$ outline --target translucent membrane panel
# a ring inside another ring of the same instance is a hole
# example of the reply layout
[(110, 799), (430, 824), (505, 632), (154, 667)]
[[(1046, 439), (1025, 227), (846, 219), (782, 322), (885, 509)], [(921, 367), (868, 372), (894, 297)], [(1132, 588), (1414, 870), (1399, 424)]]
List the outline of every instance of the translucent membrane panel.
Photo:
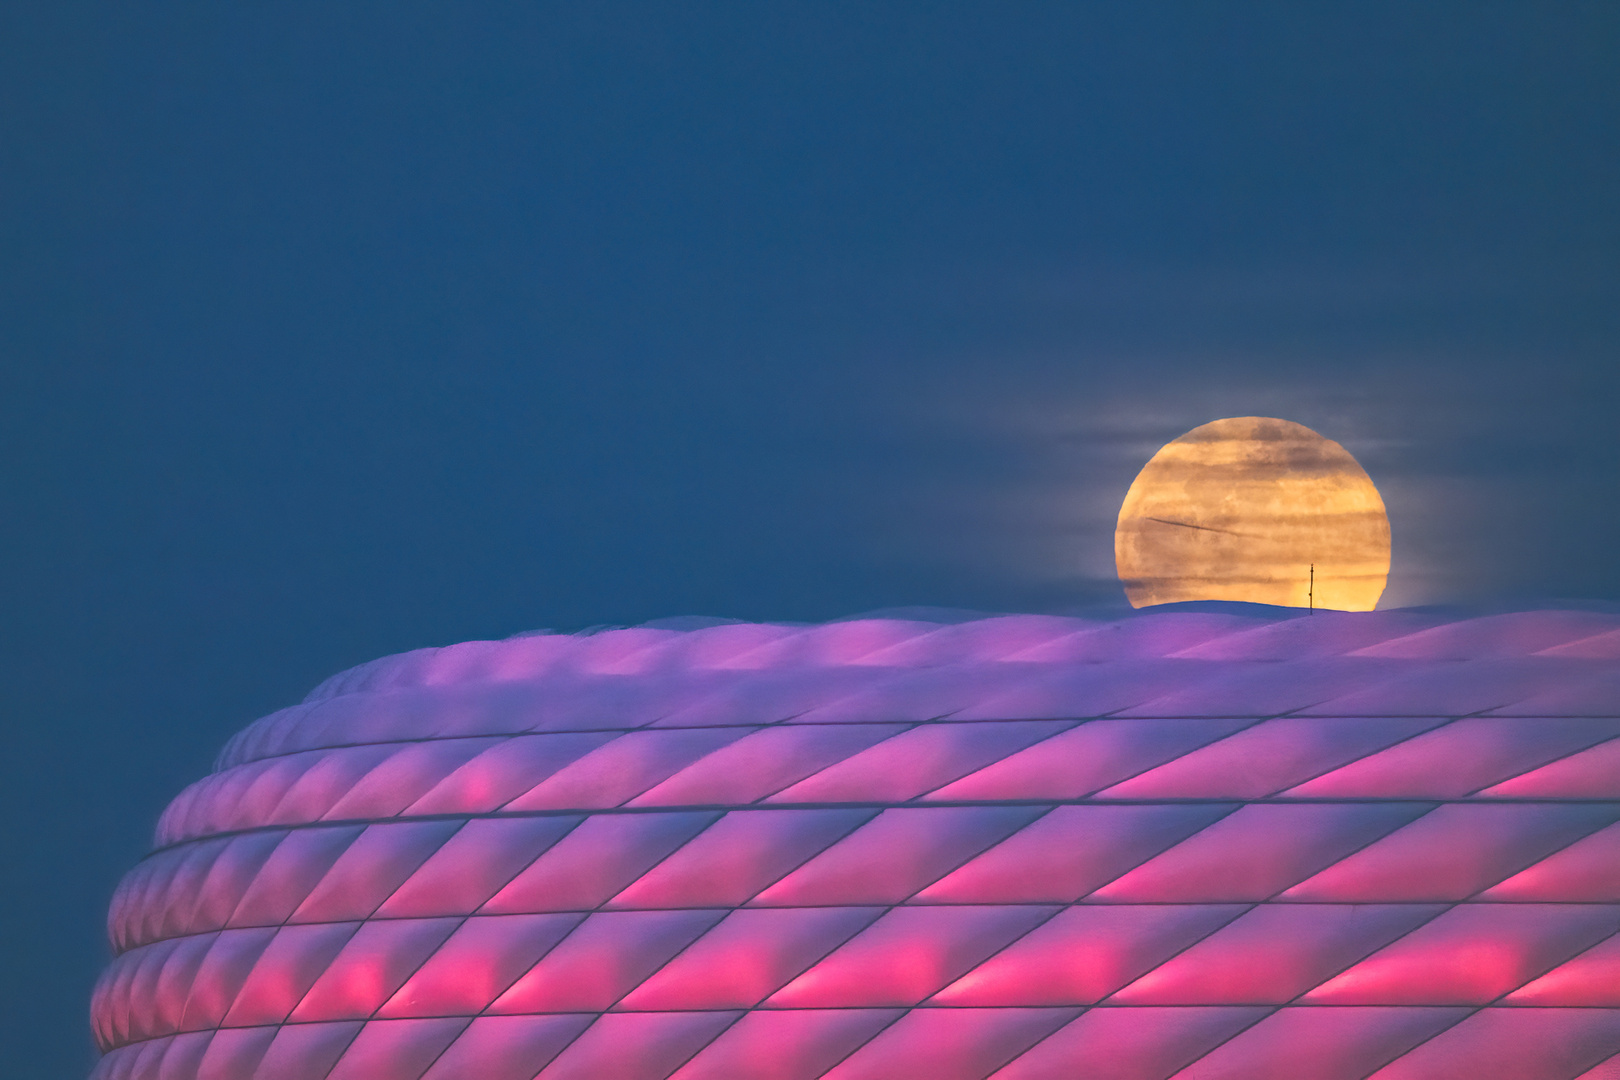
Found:
[(119, 969), (116, 959), (113, 964), (103, 969), (92, 989), (90, 1013), (91, 1033), (97, 1047), (103, 1050), (115, 1044), (111, 1021), (112, 1004), (110, 998)]
[(1093, 1004), (1166, 961), (1248, 910), (1240, 905), (1153, 905), (1149, 906), (1094, 906), (1067, 908), (936, 993), (930, 1002), (950, 1006), (1045, 1006)]
[(1242, 1004), (1285, 1004), (1446, 909), (1437, 905), (1260, 905), (1141, 976), (1113, 995), (1111, 1001), (1137, 1005)]
[[(149, 857), (127, 874), (117, 887), (109, 910), (108, 923), (109, 935), (116, 950), (120, 951), (161, 938), (158, 928), (168, 916), (171, 886), (182, 865), (192, 853), (187, 847), (159, 852)], [(205, 842), (210, 848), (219, 845), (220, 841)]]
[(712, 689), (667, 713), (655, 723), (654, 727), (688, 727), (775, 724), (803, 714), (821, 705), (891, 676), (879, 668), (766, 669), (729, 673), (730, 677)]
[(737, 1019), (738, 1013), (627, 1013), (602, 1016), (539, 1073), (537, 1080), (601, 1080), (610, 1076), (616, 1080), (662, 1080)]
[(1102, 798), (1259, 798), (1277, 792), (1427, 730), (1442, 721), (1435, 719), (1291, 719), (1276, 719), (1243, 730), (1099, 792)]
[(617, 1009), (642, 1011), (751, 1008), (862, 931), (883, 913), (881, 908), (746, 909), (731, 914), (642, 982), (619, 1002)]
[(1175, 1075), (1175, 1080), (1253, 1080), (1258, 1077), (1286, 1077), (1290, 1080), (1357, 1080), (1468, 1015), (1464, 1008), (1284, 1008), (1234, 1036)]
[(458, 769), (499, 742), (495, 739), (455, 739), (406, 745), (382, 761), (325, 812), (324, 820), (371, 820), (396, 816)]
[(1493, 797), (1524, 798), (1573, 798), (1620, 799), (1620, 739), (1611, 739), (1588, 749), (1579, 751), (1486, 788), (1480, 794)]
[(189, 1066), (194, 1074), (197, 1060), (207, 1050), (208, 1033), (174, 1036), (165, 1036), (118, 1048), (103, 1056), (91, 1076), (91, 1080), (156, 1080), (164, 1074), (164, 1061), (169, 1058), (177, 1066)]
[(821, 904), (887, 904), (901, 901), (1038, 817), (1042, 810), (1019, 807), (892, 809), (883, 811), (876, 818), (761, 893), (752, 903), (775, 906), (795, 906)]
[(378, 916), (388, 918), (470, 914), (482, 905), (580, 822), (580, 818), (572, 816), (470, 820), (437, 850), (379, 906)]
[(242, 1077), (254, 1077), (259, 1064), (263, 1061), (278, 1029), (261, 1027), (257, 1028), (219, 1030), (214, 1035), (198, 1065), (198, 1080), (237, 1080)]
[(133, 994), (156, 979), (156, 974), (175, 947), (174, 943), (162, 942), (124, 954), (116, 960), (112, 971), (98, 981), (97, 994), (93, 1002), (92, 1023), (103, 1047), (115, 1046), (131, 1041), (131, 1030), (143, 1023), (135, 1013)]
[(561, 769), (509, 803), (508, 810), (534, 810), (615, 807), (624, 804), (699, 759), (740, 737), (746, 731), (730, 728), (633, 731), (616, 738)]
[(925, 724), (861, 751), (773, 795), (770, 802), (803, 803), (861, 801), (905, 801), (961, 778), (966, 774), (1058, 733), (1070, 725), (1038, 721), (1016, 722)]
[(278, 930), (257, 958), (228, 1007), (223, 1022), (227, 1027), (282, 1023), (321, 975), (358, 928), (358, 923), (338, 923), (310, 926), (287, 926)]
[(1362, 648), (1357, 655), (1419, 660), (1464, 660), (1493, 657), (1521, 657), (1614, 628), (1614, 617), (1609, 615), (1575, 611), (1530, 611), (1480, 617), (1449, 622)]
[(439, 948), (458, 925), (459, 919), (389, 920), (364, 923), (345, 944), (291, 1013), (290, 1020), (298, 1022), (368, 1018)]
[[(463, 695), (441, 689), (412, 689), (352, 694), (326, 701), (300, 719), (297, 734), (289, 730), (282, 738), (299, 742), (317, 740), (323, 744), (360, 743), (426, 739), (439, 735), (446, 726), (457, 727), (454, 718), (467, 715), (477, 708)], [(261, 751), (273, 749), (267, 744)]]
[(1479, 1080), (1484, 1077), (1511, 1077), (1515, 1080), (1566, 1080), (1620, 1051), (1620, 1010), (1586, 1009), (1485, 1009), (1467, 1017), (1371, 1075), (1370, 1080)]
[(366, 1023), (324, 1080), (416, 1080), (467, 1026), (467, 1019), (445, 1019), (399, 1020), (374, 1020)]
[(583, 672), (625, 674), (657, 670), (658, 661), (669, 648), (678, 645), (684, 635), (676, 631), (646, 627), (636, 627), (578, 638), (568, 662), (571, 668)]
[(1595, 666), (1596, 670), (1589, 672), (1568, 672), (1550, 687), (1510, 705), (1494, 710), (1498, 715), (1536, 717), (1580, 716), (1603, 717), (1620, 716), (1620, 674), (1607, 665)]
[(285, 834), (273, 831), (239, 836), (230, 839), (198, 888), (193, 905), (170, 899), (165, 906), (172, 914), (170, 921), (165, 922), (162, 929), (177, 934), (210, 930), (225, 926), (237, 910), (247, 890), (258, 878), (273, 853), (283, 841)]
[(904, 1006), (917, 1004), (1056, 913), (1056, 909), (1033, 906), (1002, 907), (973, 906), (969, 907), (906, 907), (894, 909), (767, 999), (772, 1007)]
[(203, 1059), (216, 1033), (209, 1031), (183, 1034), (171, 1037), (155, 1072), (155, 1080), (196, 1080)]
[(1035, 1045), (992, 1074), (992, 1080), (1141, 1080), (1145, 1077), (1164, 1078), (1268, 1014), (1271, 1009), (1236, 1007), (1194, 1007), (1190, 1008), (1102, 1008), (1090, 1010)]
[(292, 1025), (279, 1028), (253, 1074), (254, 1080), (322, 1080), (327, 1077), (350, 1044), (354, 1041), (362, 1026), (359, 1021), (339, 1023)]
[(836, 809), (818, 810), (736, 811), (729, 813), (635, 880), (607, 904), (611, 908), (648, 908), (740, 905), (873, 818), (877, 811)]
[(911, 620), (876, 618), (843, 621), (807, 627), (795, 635), (783, 637), (759, 650), (764, 656), (789, 663), (822, 666), (858, 663), (902, 643), (933, 634), (939, 630), (938, 624)]
[(1452, 901), (1467, 898), (1613, 822), (1620, 808), (1612, 805), (1572, 805), (1446, 804), (1323, 870), (1285, 893), (1286, 899), (1346, 901)]
[(916, 1010), (906, 1014), (824, 1075), (829, 1080), (890, 1080), (905, 1076), (927, 1077), (931, 1080), (980, 1080), (1076, 1016), (1077, 1009), (955, 1009), (951, 1010)]
[(1609, 905), (1557, 905), (1479, 904), (1454, 907), (1306, 994), (1303, 1001), (1324, 1004), (1363, 1005), (1423, 1005), (1486, 1004), (1520, 987), (1620, 929), (1620, 911)]
[(1085, 623), (1071, 618), (1031, 615), (1014, 615), (988, 618), (939, 627), (926, 634), (911, 638), (863, 657), (866, 662), (902, 666), (929, 666), (998, 659), (1072, 633)]
[(1417, 817), (1428, 808), (1420, 804), (1378, 803), (1343, 805), (1247, 805), (1094, 892), (1095, 899), (1116, 902), (1264, 901)]
[(385, 1017), (476, 1015), (486, 1009), (583, 920), (583, 914), (521, 915), (478, 917), (463, 921), (443, 944), (432, 953), (376, 1014)]
[(1538, 651), (1537, 655), (1574, 659), (1620, 660), (1620, 630), (1611, 629), (1601, 633), (1581, 638), (1562, 644)]
[(899, 1009), (830, 1009), (814, 1010), (758, 1011), (747, 1013), (672, 1075), (671, 1080), (819, 1080), (829, 1069), (902, 1015)]
[(1270, 666), (1269, 670), (1258, 665), (1221, 665), (1211, 676), (1186, 689), (1153, 697), (1111, 715), (1126, 717), (1264, 717), (1296, 712), (1364, 687), (1386, 674), (1381, 670), (1367, 671), (1367, 667), (1383, 668), (1387, 665), (1332, 659)]
[(674, 912), (611, 912), (591, 915), (538, 962), (491, 1006), (492, 1013), (504, 1014), (606, 1010), (722, 918), (723, 911), (678, 911)]
[(1568, 680), (1568, 670), (1539, 660), (1446, 661), (1417, 663), (1366, 658), (1368, 664), (1397, 664), (1381, 673), (1385, 678), (1369, 677), (1367, 686), (1300, 711), (1304, 716), (1439, 716), (1460, 717), (1509, 707), (1555, 689)]
[(630, 806), (744, 804), (758, 801), (838, 761), (907, 730), (900, 724), (866, 724), (858, 725), (808, 725), (762, 729), (702, 757), (632, 800)]
[(1168, 720), (1128, 721), (1098, 720), (1087, 722), (984, 767), (930, 793), (930, 799), (955, 800), (1038, 798), (1068, 799), (1084, 797), (1228, 735), (1254, 721), (1218, 720)]
[(144, 950), (133, 977), (128, 984), (128, 1006), (125, 1015), (127, 1030), (125, 1041), (134, 1041), (152, 1036), (171, 1033), (173, 1029), (165, 1030), (157, 1027), (159, 1004), (156, 1000), (157, 987), (162, 972), (178, 954), (184, 952), (185, 941), (159, 943)]
[(142, 891), (138, 908), (139, 922), (130, 936), (136, 940), (147, 941), (169, 938), (188, 932), (193, 921), (192, 914), (213, 868), (229, 847), (228, 842), (216, 840), (187, 846), (166, 854), (174, 855), (149, 880), (147, 888)]
[(121, 1054), (115, 1068), (109, 1073), (108, 1080), (148, 1080), (156, 1076), (165, 1052), (170, 1048), (173, 1038), (164, 1038), (130, 1046)]
[(1210, 666), (1170, 660), (1153, 660), (1113, 664), (1054, 664), (1044, 670), (1033, 670), (1008, 691), (991, 695), (953, 714), (955, 720), (1007, 719), (1054, 719), (1104, 716), (1115, 713), (1171, 693), (1190, 691), (1220, 678), (1224, 672)]
[(1587, 901), (1620, 902), (1620, 825), (1613, 825), (1574, 842), (1502, 881), (1481, 894), (1481, 899), (1511, 901)]
[(1620, 720), (1534, 719), (1476, 717), (1447, 724), (1292, 788), (1289, 794), (1312, 797), (1457, 798), (1620, 734)]
[(211, 1031), (162, 1037), (149, 1041), (119, 1048), (104, 1055), (91, 1073), (90, 1080), (194, 1080), (198, 1077), (204, 1060), (217, 1033)]
[(187, 1001), (201, 964), (217, 940), (217, 933), (179, 939), (159, 970), (150, 988), (134, 988), (137, 999), (144, 996), (148, 1005), (145, 1017), (145, 1031), (142, 1037), (181, 1030)]
[(287, 921), (343, 854), (366, 829), (362, 826), (308, 828), (288, 833), (268, 856), (250, 881), (229, 918), (228, 925), (232, 927), (278, 925)]
[(858, 724), (896, 721), (919, 722), (951, 717), (978, 702), (1019, 682), (1018, 672), (982, 665), (976, 665), (966, 670), (950, 666), (937, 666), (906, 672), (861, 688), (853, 693), (828, 701), (787, 720), (787, 724)]
[(1576, 1080), (1620, 1080), (1620, 1055), (1606, 1059), (1580, 1075)]
[(1335, 657), (1433, 625), (1441, 619), (1435, 615), (1388, 611), (1373, 613), (1318, 612), (1306, 618), (1292, 618), (1271, 622), (1221, 635), (1178, 652), (1177, 657), (1216, 661), (1290, 661)]
[(641, 728), (655, 723), (712, 690), (718, 680), (701, 674), (675, 671), (633, 675), (628, 673), (580, 677), (557, 683), (554, 694), (531, 729), (539, 731), (620, 730)]
[(236, 1000), (250, 973), (277, 932), (274, 927), (242, 930), (227, 930), (218, 935), (198, 969), (188, 995), (180, 1026), (184, 1030), (196, 1030), (220, 1025)]
[(520, 736), (496, 743), (450, 773), (409, 806), (405, 812), (414, 815), (491, 812), (498, 809), (570, 764), (616, 737), (615, 733), (559, 733)]
[(552, 680), (523, 678), (520, 674), (516, 679), (508, 676), (501, 680), (433, 691), (432, 722), (431, 734), (436, 737), (458, 737), (491, 734), (513, 734), (535, 730), (555, 721), (555, 695), (551, 693)]
[(154, 834), (154, 844), (168, 845), (219, 830), (209, 816), (214, 805), (234, 806), (229, 799), (220, 799), (220, 789), (229, 786), (237, 793), (243, 790), (248, 778), (245, 773), (237, 773), (215, 774), (187, 787), (164, 810)]
[(165, 845), (173, 843), (187, 836), (186, 821), (197, 797), (214, 782), (215, 777), (211, 776), (187, 786), (165, 807), (158, 820), (153, 841), (155, 845)]
[(584, 910), (596, 908), (720, 817), (714, 813), (635, 813), (589, 817), (532, 862), (483, 906), (484, 913), (505, 914)]
[(405, 748), (399, 744), (351, 747), (298, 756), (308, 764), (300, 777), (291, 785), (269, 813), (255, 819), (253, 824), (300, 824), (320, 820), (365, 777), (385, 761)]
[(1075, 661), (1099, 662), (1161, 657), (1186, 650), (1202, 643), (1253, 628), (1259, 624), (1256, 620), (1213, 613), (1150, 613), (1125, 621), (1080, 627), (1074, 632), (1013, 655), (1008, 659), (1052, 662)]
[(301, 731), (310, 715), (321, 707), (319, 702), (307, 701), (270, 714), (254, 722), (229, 739), (216, 759), (216, 769), (227, 769), (259, 757), (305, 747), (287, 745), (296, 737), (288, 734)]
[(1532, 1006), (1589, 1006), (1620, 1007), (1620, 936), (1611, 936), (1508, 995), (1503, 1003)]
[(258, 762), (240, 768), (238, 776), (224, 776), (216, 789), (198, 799), (188, 816), (187, 827), (190, 835), (241, 828), (270, 822), (275, 808), (306, 771), (319, 762), (319, 755), (307, 754)]
[(133, 946), (131, 939), (143, 916), (142, 897), (149, 879), (161, 866), (178, 857), (175, 850), (152, 854), (125, 874), (116, 887), (109, 905), (107, 924), (109, 939), (115, 950), (120, 952)]
[(761, 648), (782, 638), (794, 636), (801, 632), (800, 628), (769, 624), (748, 624), (744, 623), (711, 627), (687, 633), (671, 654), (672, 659), (677, 655), (681, 661), (694, 668), (735, 668), (743, 657), (762, 655)]
[(900, 644), (879, 655), (900, 664), (937, 664), (945, 657), (958, 664), (977, 661), (1001, 661), (1068, 636), (1097, 624), (1058, 615), (997, 615), (991, 619), (977, 619), (937, 630), (930, 635)]
[(341, 854), (292, 915), (292, 922), (321, 922), (368, 917), (464, 825), (460, 820), (371, 825)]
[(577, 1037), (592, 1022), (590, 1015), (574, 1014), (554, 1016), (480, 1016), (474, 1020), (422, 1076), (423, 1080), (529, 1080)]
[(1060, 806), (922, 890), (914, 900), (923, 903), (954, 903), (1073, 902), (1210, 825), (1232, 811), (1228, 806), (1189, 805), (1181, 806)]

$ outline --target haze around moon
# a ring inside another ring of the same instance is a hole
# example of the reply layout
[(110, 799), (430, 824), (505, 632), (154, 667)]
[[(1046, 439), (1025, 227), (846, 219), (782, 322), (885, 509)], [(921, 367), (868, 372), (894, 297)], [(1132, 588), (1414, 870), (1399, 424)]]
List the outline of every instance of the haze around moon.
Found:
[(1390, 567), (1391, 532), (1385, 504), (1367, 473), (1343, 446), (1298, 423), (1274, 418), (1236, 417), (1206, 423), (1169, 442), (1150, 459), (1133, 482), (1120, 509), (1115, 536), (1116, 567), (1128, 599), (1135, 608), (1190, 600), (1220, 600), (1356, 611), (1372, 610), (1384, 590)]

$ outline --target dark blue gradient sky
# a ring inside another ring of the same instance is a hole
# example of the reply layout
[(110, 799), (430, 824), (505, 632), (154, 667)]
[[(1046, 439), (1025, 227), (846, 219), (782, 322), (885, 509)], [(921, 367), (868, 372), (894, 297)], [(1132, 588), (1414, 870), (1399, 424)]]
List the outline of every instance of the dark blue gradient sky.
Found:
[(1049, 611), (1112, 598), (1110, 521), (1134, 472), (1160, 443), (1215, 416), (1266, 413), (1307, 423), (1355, 451), (1387, 495), (1397, 537), (1391, 603), (1572, 596), (1620, 600), (1618, 13), (1613, 3), (783, 3), (104, 3), (56, 0), (0, 7), (0, 532), (5, 723), (0, 1032), (7, 1077), (74, 1077), (92, 1061), (84, 1015), (110, 889), (143, 849), (157, 812), (235, 729), (347, 664), (424, 644), (688, 613), (809, 620), (903, 603)]

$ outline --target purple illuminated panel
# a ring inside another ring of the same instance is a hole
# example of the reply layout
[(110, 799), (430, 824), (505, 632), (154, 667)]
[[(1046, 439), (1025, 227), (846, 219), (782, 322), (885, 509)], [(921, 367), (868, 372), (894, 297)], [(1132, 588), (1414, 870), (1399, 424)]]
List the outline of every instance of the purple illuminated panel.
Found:
[(328, 680), (303, 703), (259, 720), (229, 742), (214, 773), (181, 793), (161, 817), (155, 851), (122, 881), (108, 915), (114, 958), (93, 993), (98, 1080), (1532, 1080), (1614, 1080), (1620, 1068), (1620, 616), (1547, 610), (1460, 620), (1403, 612), (1272, 618), (1159, 611), (1113, 623), (1019, 615), (951, 624), (872, 619), (813, 626), (733, 625), (475, 642), (381, 659)]

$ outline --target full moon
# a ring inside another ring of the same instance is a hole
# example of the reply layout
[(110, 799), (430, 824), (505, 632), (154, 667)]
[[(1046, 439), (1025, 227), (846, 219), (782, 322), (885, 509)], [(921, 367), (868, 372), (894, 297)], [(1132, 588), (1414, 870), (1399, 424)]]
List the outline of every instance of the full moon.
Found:
[(1366, 471), (1341, 445), (1298, 423), (1263, 416), (1221, 419), (1195, 428), (1164, 446), (1149, 460), (1130, 487), (1119, 514), (1115, 540), (1116, 566), (1131, 605), (1138, 607), (1193, 600), (1221, 600), (1357, 611), (1373, 610), (1384, 589), (1390, 566), (1390, 527), (1384, 503)]

